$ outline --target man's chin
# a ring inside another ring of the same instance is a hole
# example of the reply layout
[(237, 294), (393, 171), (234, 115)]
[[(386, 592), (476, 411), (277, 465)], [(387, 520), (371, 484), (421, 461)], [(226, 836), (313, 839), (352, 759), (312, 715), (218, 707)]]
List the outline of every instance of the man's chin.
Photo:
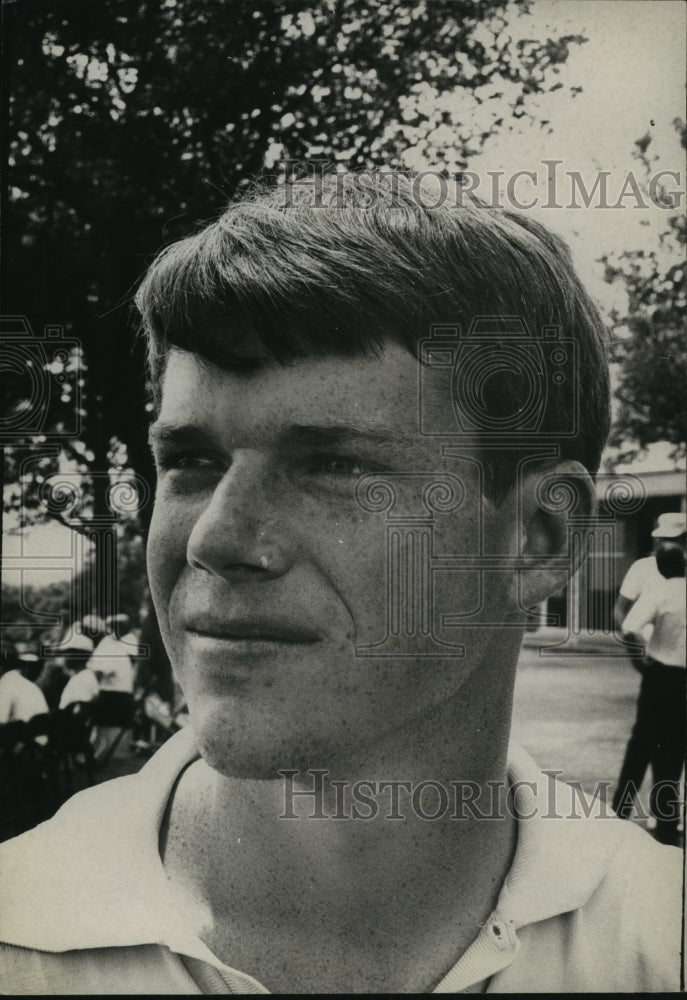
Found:
[(246, 736), (223, 733), (219, 737), (216, 733), (207, 734), (193, 728), (195, 738), (200, 754), (209, 767), (226, 778), (266, 781), (280, 780), (284, 770), (306, 771), (314, 766), (313, 759), (321, 755), (285, 744), (266, 743)]

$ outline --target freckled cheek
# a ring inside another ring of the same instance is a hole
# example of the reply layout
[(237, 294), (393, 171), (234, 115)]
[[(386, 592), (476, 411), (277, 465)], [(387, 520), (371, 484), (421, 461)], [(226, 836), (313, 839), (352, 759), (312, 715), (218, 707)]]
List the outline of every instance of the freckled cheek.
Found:
[(347, 646), (352, 640), (356, 642), (368, 642), (372, 634), (379, 639), (379, 631), (384, 629), (386, 618), (386, 577), (387, 569), (385, 524), (369, 523), (359, 517), (349, 522), (341, 522), (333, 527), (325, 546), (321, 547), (317, 557), (320, 568), (347, 609), (351, 630), (343, 639), (343, 645)]
[(147, 553), (147, 569), (153, 598), (159, 615), (166, 617), (171, 594), (178, 579), (186, 564), (186, 550), (190, 528), (185, 527), (185, 520), (166, 505), (156, 501), (148, 538)]

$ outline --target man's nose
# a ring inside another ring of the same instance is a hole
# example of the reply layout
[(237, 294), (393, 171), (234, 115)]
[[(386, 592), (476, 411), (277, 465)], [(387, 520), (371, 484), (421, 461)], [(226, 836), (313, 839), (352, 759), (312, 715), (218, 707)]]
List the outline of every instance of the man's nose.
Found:
[(246, 575), (269, 578), (281, 575), (288, 570), (292, 559), (291, 541), (285, 529), (285, 519), (280, 512), (280, 496), (283, 491), (274, 475), (270, 476), (261, 461), (248, 455), (237, 455), (216, 486), (208, 502), (196, 520), (187, 543), (187, 561), (190, 566), (223, 577)]

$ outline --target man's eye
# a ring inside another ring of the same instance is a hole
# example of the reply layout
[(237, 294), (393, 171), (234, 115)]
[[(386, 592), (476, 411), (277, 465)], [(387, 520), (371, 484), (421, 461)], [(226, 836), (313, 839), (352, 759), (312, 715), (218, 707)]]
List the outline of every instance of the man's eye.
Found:
[(350, 477), (357, 478), (373, 470), (369, 463), (353, 457), (341, 456), (315, 456), (309, 463), (309, 470), (312, 474), (336, 477)]
[(156, 459), (158, 470), (165, 473), (177, 471), (184, 472), (197, 470), (201, 471), (218, 469), (220, 465), (218, 459), (213, 456), (200, 453), (178, 452), (180, 453), (163, 453), (158, 455)]

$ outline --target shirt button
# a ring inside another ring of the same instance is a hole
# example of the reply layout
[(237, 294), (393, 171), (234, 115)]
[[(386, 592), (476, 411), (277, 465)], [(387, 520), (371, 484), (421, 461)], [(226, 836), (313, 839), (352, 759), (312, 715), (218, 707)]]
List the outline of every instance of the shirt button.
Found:
[(492, 920), (488, 926), (488, 932), (491, 939), (499, 950), (509, 950), (513, 948), (513, 942), (509, 933), (506, 924), (500, 921)]

